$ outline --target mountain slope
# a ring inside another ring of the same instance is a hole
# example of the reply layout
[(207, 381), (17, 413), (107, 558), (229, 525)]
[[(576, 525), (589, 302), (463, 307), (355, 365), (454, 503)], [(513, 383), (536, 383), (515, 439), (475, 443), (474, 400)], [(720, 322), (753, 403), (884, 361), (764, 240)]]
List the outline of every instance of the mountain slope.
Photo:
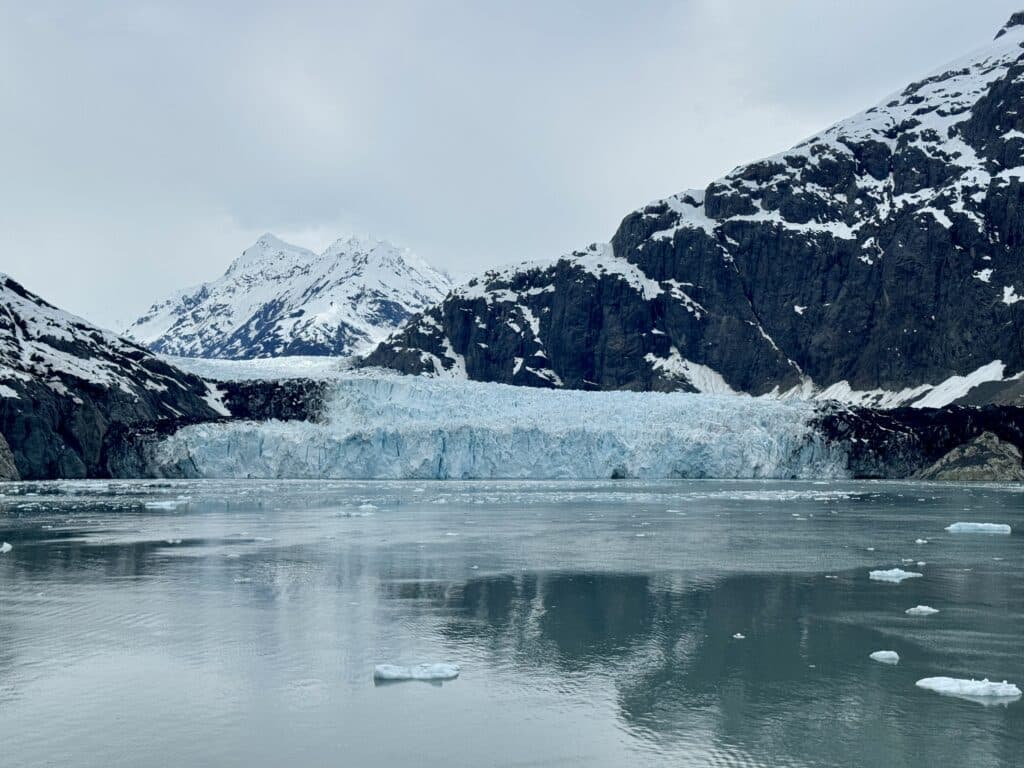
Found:
[(913, 402), (945, 382), (1001, 380), (1024, 370), (1024, 259), (1024, 25), (1024, 14), (1017, 14), (990, 44), (783, 153), (740, 167), (707, 187), (656, 201), (627, 215), (610, 241), (552, 261), (489, 272), (456, 290), (375, 349), (365, 362), (412, 373), (428, 372), (541, 387), (656, 389), (765, 393), (799, 388), (868, 403)]
[(220, 279), (193, 289), (187, 289), (154, 306), (127, 329), (125, 334), (155, 351), (178, 356), (246, 359), (287, 355), (350, 355), (367, 350), (415, 313), (443, 297), (449, 286), (447, 278), (407, 251), (403, 251), (385, 242), (352, 238), (339, 240), (321, 254), (290, 245), (267, 233), (241, 255)]
[(144, 427), (170, 427), (226, 416), (215, 390), (203, 380), (169, 366), (144, 349), (54, 307), (0, 273), (0, 433), (9, 445), (18, 471), (23, 479), (65, 477), (110, 476), (110, 436), (121, 431)]

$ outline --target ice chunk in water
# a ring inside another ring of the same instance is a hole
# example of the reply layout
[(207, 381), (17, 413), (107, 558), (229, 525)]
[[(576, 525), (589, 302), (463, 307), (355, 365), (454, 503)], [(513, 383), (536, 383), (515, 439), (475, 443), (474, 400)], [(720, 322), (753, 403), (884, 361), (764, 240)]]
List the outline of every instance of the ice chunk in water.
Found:
[(403, 666), (387, 664), (380, 664), (375, 666), (374, 679), (382, 681), (400, 681), (413, 680), (436, 681), (450, 680), (459, 676), (459, 665), (444, 663), (436, 663), (434, 664), (422, 664), (410, 666)]
[(358, 508), (359, 510), (365, 512), (374, 512), (378, 510), (378, 507), (372, 504), (368, 503), (363, 503)]
[(897, 664), (900, 658), (898, 653), (894, 651), (884, 650), (883, 650), (870, 653), (870, 658), (875, 661), (887, 664)]
[(1018, 700), (1021, 696), (1021, 690), (1015, 685), (1005, 681), (1001, 683), (991, 682), (986, 678), (981, 681), (943, 677), (922, 678), (915, 683), (918, 687), (936, 692), (941, 694), (965, 699), (985, 704), (1009, 703)]
[(742, 640), (747, 638), (744, 637), (746, 636), (741, 633), (738, 632), (733, 635), (733, 639)]
[(886, 570), (874, 570), (869, 573), (869, 579), (894, 583), (899, 583), (906, 579), (921, 577), (923, 574), (915, 572), (909, 572), (898, 568)]
[(944, 529), (951, 533), (981, 533), (1004, 534), (1011, 534), (1012, 530), (1010, 525), (1005, 524), (987, 523), (957, 522), (948, 526)]
[(3, 542), (0, 546), (0, 554), (5, 554), (9, 552), (13, 549), (12, 545), (7, 542)]
[(149, 501), (144, 503), (144, 507), (147, 509), (158, 510), (175, 510), (180, 506), (182, 506), (185, 502), (181, 500), (169, 500), (167, 501)]
[(912, 616), (927, 616), (937, 614), (940, 610), (924, 605), (920, 605), (907, 609), (905, 613)]

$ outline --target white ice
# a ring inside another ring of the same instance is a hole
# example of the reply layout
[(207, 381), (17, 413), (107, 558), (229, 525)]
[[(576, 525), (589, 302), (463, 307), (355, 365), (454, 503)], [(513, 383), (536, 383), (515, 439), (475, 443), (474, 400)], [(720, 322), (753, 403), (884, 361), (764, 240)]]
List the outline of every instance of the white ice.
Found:
[(459, 665), (444, 663), (436, 663), (434, 664), (422, 664), (411, 666), (402, 666), (387, 664), (375, 665), (374, 676), (375, 680), (390, 681), (423, 680), (428, 681), (450, 680), (459, 676)]
[(887, 650), (880, 650), (870, 654), (871, 659), (884, 664), (897, 664), (900, 659), (898, 652)]
[(13, 549), (12, 545), (7, 542), (3, 542), (0, 546), (0, 554), (5, 554), (9, 552)]
[(920, 605), (907, 609), (905, 613), (912, 616), (928, 616), (936, 614), (940, 611), (938, 610), (926, 605)]
[(958, 522), (946, 527), (945, 530), (951, 533), (980, 533), (1003, 534), (1011, 534), (1012, 530), (1010, 525), (1005, 524), (987, 523)]
[(744, 634), (738, 632), (733, 635), (733, 639), (741, 640), (746, 639)]
[(897, 583), (910, 578), (922, 577), (922, 573), (904, 571), (904, 570), (897, 568), (886, 570), (874, 570), (869, 573), (869, 578), (872, 580)]
[(915, 683), (918, 687), (936, 692), (945, 695), (952, 696), (982, 703), (1007, 703), (1015, 701), (1021, 697), (1021, 691), (1016, 685), (1005, 682), (992, 682), (986, 679), (980, 681), (945, 677), (932, 677), (919, 680)]
[(188, 426), (162, 442), (157, 451), (159, 463), (195, 467), (201, 477), (213, 478), (450, 479), (587, 479), (620, 476), (639, 478), (772, 478), (843, 477), (846, 473), (845, 454), (824, 445), (811, 426), (815, 413), (812, 403), (683, 393), (554, 391), (475, 382), (386, 375), (356, 375), (334, 381), (325, 423), (289, 422), (237, 422)]
[(144, 507), (147, 509), (160, 510), (174, 510), (183, 505), (184, 502), (177, 500), (171, 500), (167, 501), (149, 501), (144, 503)]

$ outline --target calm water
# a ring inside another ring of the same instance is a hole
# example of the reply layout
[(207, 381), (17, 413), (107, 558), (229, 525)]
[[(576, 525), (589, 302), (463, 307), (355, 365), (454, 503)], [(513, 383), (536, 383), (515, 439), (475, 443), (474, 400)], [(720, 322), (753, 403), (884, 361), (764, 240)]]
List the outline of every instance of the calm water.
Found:
[[(139, 483), (0, 485), (0, 539), (15, 547), (0, 557), (0, 762), (6, 766), (772, 766), (1019, 766), (1024, 764), (1024, 702), (985, 706), (916, 689), (914, 680), (933, 675), (998, 678), (1024, 685), (1024, 494), (1017, 488), (865, 483), (610, 482), (590, 483)], [(373, 685), (372, 668), (380, 663), (455, 662), (463, 671), (453, 683)], [(943, 526), (959, 520), (1011, 523), (1013, 536), (947, 535)], [(925, 575), (898, 585), (869, 581), (868, 569), (900, 566)], [(896, 649), (903, 659), (895, 668), (870, 661), (869, 652)], [(939, 615), (913, 619), (903, 611), (920, 603), (939, 608)]]

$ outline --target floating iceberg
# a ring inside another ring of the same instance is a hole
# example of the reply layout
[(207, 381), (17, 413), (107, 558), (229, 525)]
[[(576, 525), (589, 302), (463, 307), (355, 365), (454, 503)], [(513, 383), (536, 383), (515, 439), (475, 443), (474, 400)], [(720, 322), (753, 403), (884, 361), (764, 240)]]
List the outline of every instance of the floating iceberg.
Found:
[(882, 650), (870, 653), (870, 658), (873, 660), (881, 663), (894, 665), (898, 663), (900, 659), (899, 655), (896, 651)]
[(733, 635), (733, 639), (741, 640), (746, 639), (745, 635), (741, 633), (738, 632)]
[(907, 609), (905, 613), (912, 616), (927, 616), (939, 613), (939, 610), (926, 605), (920, 605)]
[(1008, 703), (1018, 700), (1021, 696), (1021, 690), (1015, 685), (1005, 681), (1001, 683), (991, 682), (985, 678), (981, 681), (943, 677), (933, 677), (919, 680), (915, 683), (918, 687), (939, 693), (985, 704), (993, 704)]
[(951, 533), (980, 533), (1003, 534), (1012, 534), (1011, 526), (1006, 524), (984, 523), (958, 522), (946, 527), (945, 530)]
[(868, 573), (871, 580), (899, 583), (904, 580), (912, 578), (922, 577), (922, 573), (904, 571), (904, 570), (897, 568), (886, 570), (875, 570)]
[(815, 405), (802, 401), (684, 393), (555, 391), (477, 382), (366, 374), (332, 381), (323, 423), (242, 421), (188, 426), (160, 442), (155, 451), (155, 464), (168, 474), (218, 478), (410, 479), (791, 478), (845, 477), (848, 473), (843, 448), (827, 446), (814, 427)]
[(13, 549), (12, 545), (7, 542), (3, 542), (0, 546), (0, 554), (4, 554), (9, 553)]
[(457, 678), (459, 674), (459, 666), (454, 664), (440, 663), (433, 664), (422, 664), (411, 666), (402, 666), (387, 664), (376, 665), (374, 672), (374, 679), (380, 681), (407, 681), (411, 680), (432, 681), (442, 681)]
[(152, 501), (144, 502), (144, 506), (146, 509), (157, 510), (175, 510), (186, 503), (186, 502), (179, 500), (170, 500), (166, 501)]

